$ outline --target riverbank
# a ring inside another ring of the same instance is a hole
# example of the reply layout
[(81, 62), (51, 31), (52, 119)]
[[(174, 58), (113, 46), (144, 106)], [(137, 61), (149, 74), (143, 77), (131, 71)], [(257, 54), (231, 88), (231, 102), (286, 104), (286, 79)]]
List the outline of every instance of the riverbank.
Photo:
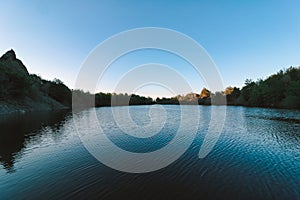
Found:
[(50, 111), (68, 109), (70, 109), (70, 107), (65, 106), (57, 102), (52, 99), (46, 97), (42, 97), (42, 101), (32, 101), (32, 100), (28, 98), (21, 101), (12, 101), (10, 102), (0, 101), (0, 116), (3, 115), (19, 114), (23, 114), (31, 112)]

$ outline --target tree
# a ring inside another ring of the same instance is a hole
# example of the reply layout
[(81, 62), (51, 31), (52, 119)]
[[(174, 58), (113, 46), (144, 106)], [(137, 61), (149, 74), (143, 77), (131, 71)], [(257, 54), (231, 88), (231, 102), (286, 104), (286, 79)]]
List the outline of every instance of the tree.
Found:
[(235, 87), (234, 88), (230, 87), (226, 89), (225, 92), (227, 100), (227, 104), (229, 105), (233, 105), (238, 104), (237, 101), (241, 94), (241, 90), (239, 88)]
[(59, 102), (66, 106), (70, 106), (72, 101), (72, 93), (70, 89), (65, 85), (64, 84), (63, 82), (58, 79), (54, 79), (53, 81), (48, 82), (48, 90), (47, 94), (54, 99)]
[(200, 98), (207, 98), (211, 96), (211, 92), (207, 89), (204, 87), (201, 92), (200, 94)]

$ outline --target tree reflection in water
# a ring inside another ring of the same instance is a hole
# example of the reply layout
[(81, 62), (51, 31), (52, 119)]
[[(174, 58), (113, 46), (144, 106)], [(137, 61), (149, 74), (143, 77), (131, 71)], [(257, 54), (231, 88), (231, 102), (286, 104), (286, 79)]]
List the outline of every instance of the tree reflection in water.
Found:
[(53, 111), (51, 112), (32, 113), (23, 115), (1, 116), (0, 119), (0, 131), (1, 129), (0, 138), (0, 162), (7, 171), (8, 173), (12, 173), (15, 171), (14, 166), (16, 159), (22, 156), (22, 152), (24, 148), (29, 143), (35, 143), (40, 141), (39, 139), (44, 133), (43, 129), (50, 129), (51, 131), (46, 132), (54, 135), (52, 136), (57, 140), (61, 136), (56, 134), (63, 134), (59, 130), (64, 123), (67, 117), (71, 113), (68, 111)]

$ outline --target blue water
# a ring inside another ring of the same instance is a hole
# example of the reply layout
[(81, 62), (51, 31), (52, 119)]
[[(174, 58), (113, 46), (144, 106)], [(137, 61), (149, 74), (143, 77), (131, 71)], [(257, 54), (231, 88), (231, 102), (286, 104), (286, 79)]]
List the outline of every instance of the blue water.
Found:
[[(136, 174), (118, 171), (103, 164), (93, 157), (85, 147), (77, 130), (86, 125), (81, 121), (77, 121), (75, 127), (72, 112), (59, 112), (28, 114), (19, 116), (1, 117), (0, 122), (0, 199), (78, 199), (82, 198), (97, 199), (300, 199), (300, 111), (237, 107), (227, 107), (225, 122), (220, 137), (210, 153), (203, 159), (199, 159), (199, 150), (207, 133), (213, 107), (209, 106), (186, 106), (185, 109), (198, 110), (200, 116), (196, 134), (187, 151), (174, 162), (166, 167), (153, 172)], [(182, 121), (180, 107), (175, 105), (164, 106), (152, 115), (153, 106), (110, 107), (96, 108), (97, 122), (110, 140), (124, 150), (137, 153), (145, 153), (158, 150), (172, 142)], [(123, 111), (128, 108), (133, 124), (126, 121), (127, 127), (120, 128), (114, 119), (113, 113), (119, 113)], [(95, 110), (91, 109), (76, 113), (76, 117), (90, 120)], [(137, 133), (143, 132), (152, 136), (144, 138), (137, 138), (125, 133), (127, 129)], [(92, 140), (97, 140), (97, 133), (87, 133)], [(191, 123), (195, 116), (189, 115)], [(187, 131), (185, 136), (189, 137), (191, 133)], [(160, 130), (157, 134), (152, 135), (156, 130)]]

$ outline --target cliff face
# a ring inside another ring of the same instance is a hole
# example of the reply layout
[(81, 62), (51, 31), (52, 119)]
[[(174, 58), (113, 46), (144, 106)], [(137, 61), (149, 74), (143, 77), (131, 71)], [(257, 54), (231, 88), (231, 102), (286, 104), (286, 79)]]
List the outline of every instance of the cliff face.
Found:
[(12, 49), (0, 57), (0, 115), (9, 113), (35, 111), (49, 110), (60, 109), (71, 107), (71, 90), (65, 86), (62, 82), (57, 80), (53, 81), (47, 81), (42, 79), (38, 76), (29, 73), (22, 61), (17, 58), (15, 53)]

